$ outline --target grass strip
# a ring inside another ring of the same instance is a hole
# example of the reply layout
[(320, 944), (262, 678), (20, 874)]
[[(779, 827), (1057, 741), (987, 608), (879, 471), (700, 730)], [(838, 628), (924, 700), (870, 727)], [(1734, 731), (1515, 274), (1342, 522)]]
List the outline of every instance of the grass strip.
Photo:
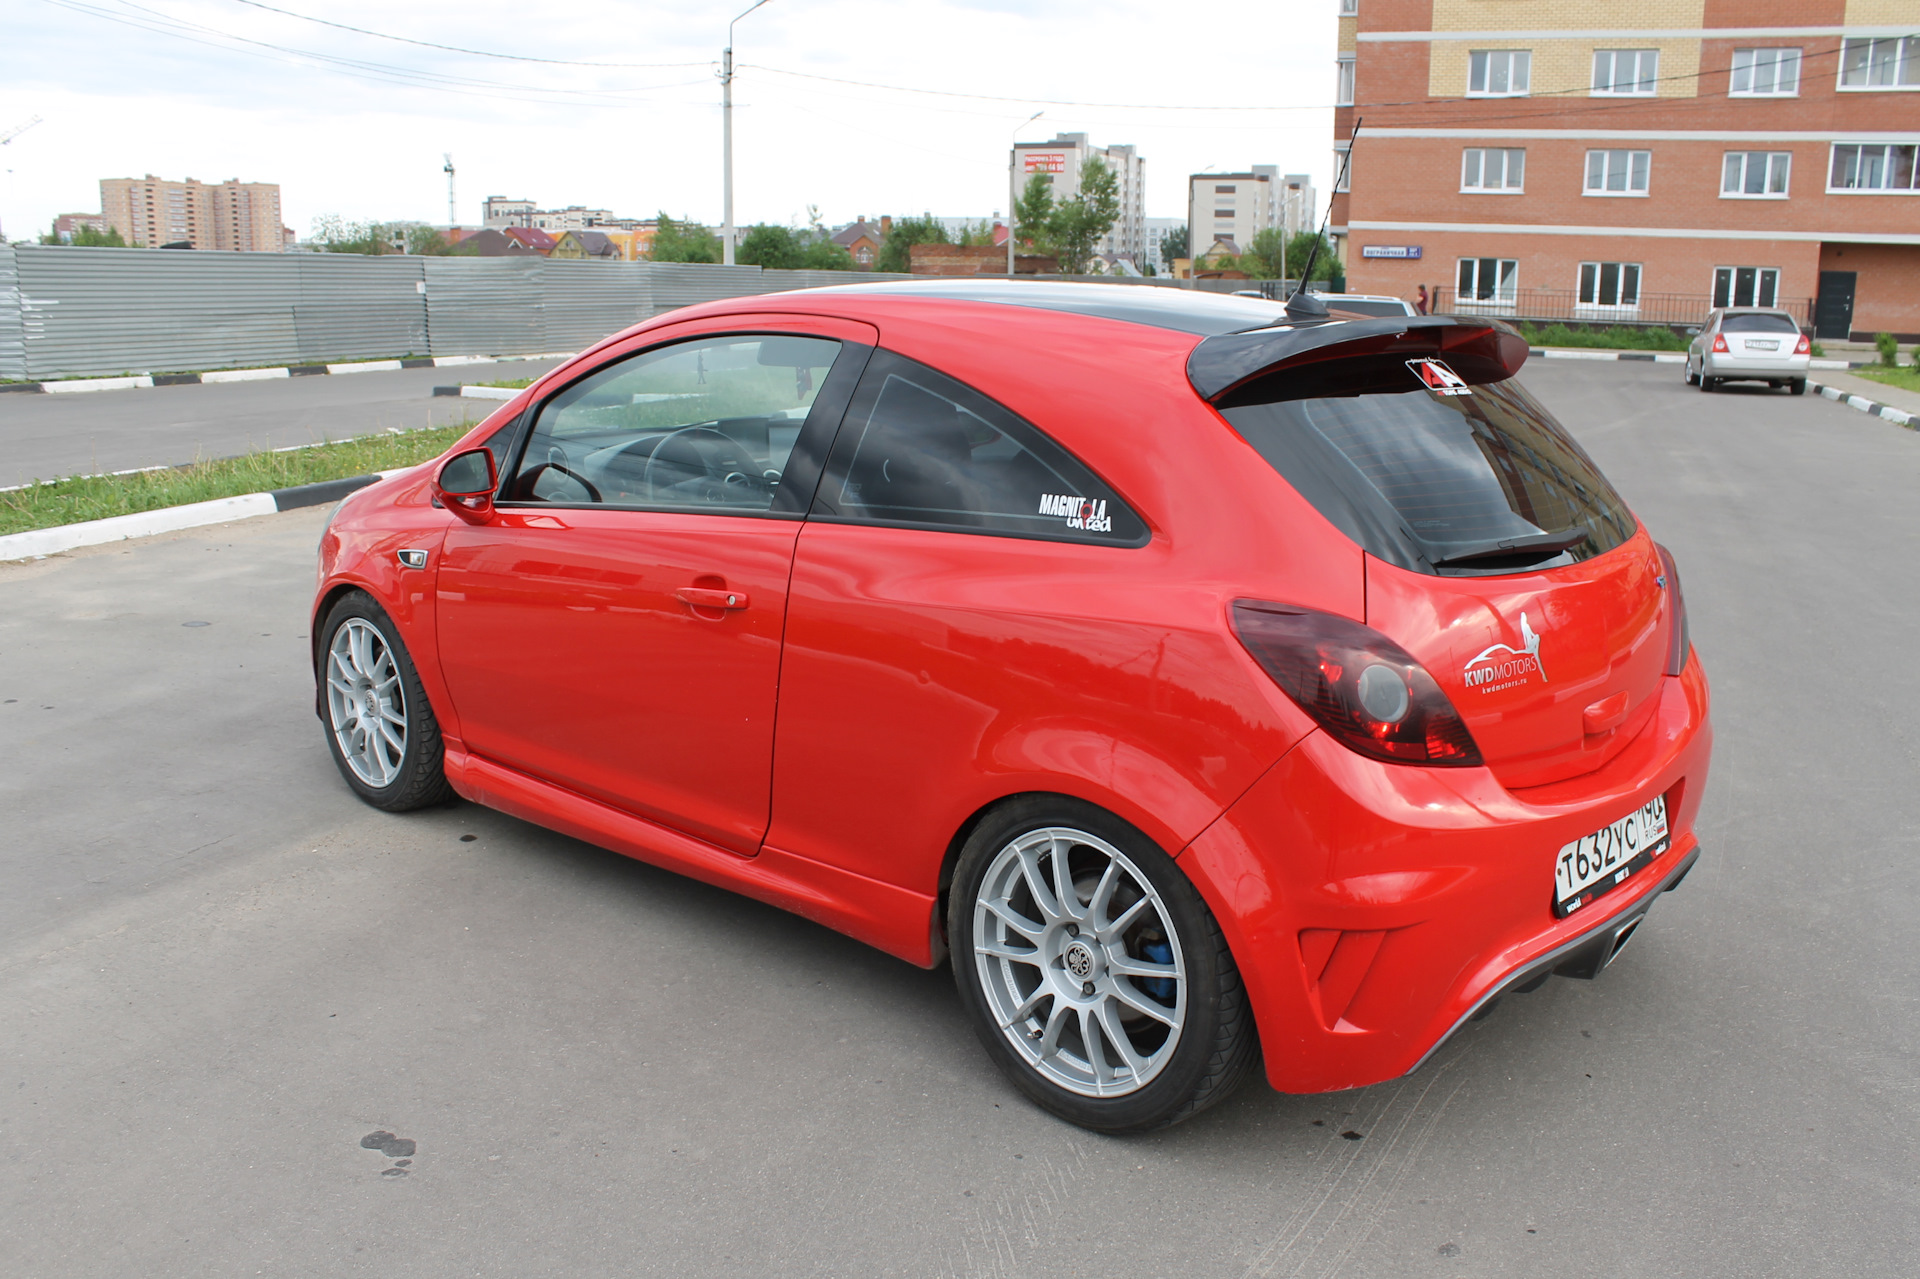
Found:
[(0, 535), (130, 514), (410, 466), (437, 456), (472, 428), (472, 422), (392, 434), (383, 434), (293, 450), (260, 452), (134, 474), (77, 477), (0, 492)]
[(522, 390), (538, 380), (537, 376), (516, 379), (506, 379), (473, 383), (469, 384), (483, 387)]
[(1575, 328), (1558, 322), (1544, 326), (1523, 322), (1517, 328), (1532, 346), (1664, 351), (1685, 352), (1692, 339), (1663, 327), (1612, 326)]
[(1848, 370), (1853, 375), (1912, 392), (1920, 392), (1920, 364), (1894, 368), (1882, 367), (1865, 367)]

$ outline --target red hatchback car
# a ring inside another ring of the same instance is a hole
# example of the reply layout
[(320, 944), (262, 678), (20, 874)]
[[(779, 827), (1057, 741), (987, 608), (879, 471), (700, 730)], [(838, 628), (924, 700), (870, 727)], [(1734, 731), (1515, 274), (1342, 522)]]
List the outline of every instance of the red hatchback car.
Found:
[(751, 297), (676, 311), (614, 336), (537, 381), (436, 463), (368, 487), (343, 502), (323, 535), (313, 623), (317, 709), (345, 781), (369, 803), (399, 811), (459, 796), (792, 910), (924, 967), (951, 957), (961, 997), (990, 1056), (1029, 1097), (1070, 1121), (1110, 1132), (1160, 1127), (1216, 1102), (1262, 1060), (1271, 1084), (1289, 1093), (1344, 1089), (1408, 1073), (1493, 998), (1561, 975), (1594, 977), (1699, 855), (1693, 829), (1711, 754), (1707, 682), (1691, 651), (1675, 566), (1563, 427), (1515, 380), (1527, 345), (1499, 322), (1459, 317), (1331, 318), (1322, 307), (1123, 286), (934, 280)]

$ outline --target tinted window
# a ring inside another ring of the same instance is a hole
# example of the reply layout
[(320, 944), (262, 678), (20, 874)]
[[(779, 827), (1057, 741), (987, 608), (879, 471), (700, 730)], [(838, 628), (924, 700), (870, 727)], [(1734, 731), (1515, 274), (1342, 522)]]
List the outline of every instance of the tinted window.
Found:
[(810, 408), (842, 348), (839, 342), (791, 335), (707, 337), (645, 352), (600, 369), (557, 394), (541, 406), (513, 479), (504, 489), (506, 500), (574, 505), (594, 504), (766, 512), (772, 505)]
[[(1509, 379), (1448, 396), (1424, 390), (1240, 405), (1221, 410), (1237, 432), (1328, 518), (1370, 553), (1399, 566), (1426, 572), (1499, 572), (1574, 562), (1603, 553), (1625, 541), (1637, 526), (1623, 502), (1591, 461), (1545, 408), (1516, 382)], [(1504, 559), (1463, 560), (1504, 540), (1559, 533), (1585, 527), (1587, 538), (1550, 556), (1523, 553)]]
[(1138, 545), (1147, 541), (1147, 528), (1102, 481), (1036, 429), (987, 398), (924, 365), (887, 352), (876, 352), (849, 408), (815, 506), (815, 514), (830, 517), (1107, 544)]
[(1798, 325), (1786, 315), (1756, 313), (1728, 314), (1722, 322), (1722, 330), (1726, 332), (1799, 333)]

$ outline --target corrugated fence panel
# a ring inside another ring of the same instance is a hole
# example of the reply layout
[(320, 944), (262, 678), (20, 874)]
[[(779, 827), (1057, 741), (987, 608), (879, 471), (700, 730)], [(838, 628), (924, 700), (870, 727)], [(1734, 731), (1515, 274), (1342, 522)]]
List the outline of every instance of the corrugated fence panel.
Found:
[(758, 266), (728, 266), (686, 263), (651, 263), (653, 302), (655, 313), (725, 298), (757, 295), (767, 291), (761, 277), (763, 273)]
[(531, 255), (524, 257), (470, 258), (427, 258), (423, 260), (430, 348), (433, 355), (504, 355), (546, 352), (542, 276), (545, 260)]
[(21, 324), (20, 303), (15, 252), (11, 245), (0, 244), (0, 378), (18, 381), (27, 379)]
[(653, 315), (652, 264), (582, 260), (546, 259), (541, 261), (546, 351), (579, 351), (610, 335), (646, 319)]
[(27, 371), (32, 378), (199, 370), (287, 363), (299, 359), (293, 308), (298, 289), (296, 261), (284, 255), (16, 245)]
[(345, 254), (293, 254), (299, 288), (294, 313), (301, 362), (316, 363), (427, 354), (428, 348), (422, 258), (398, 255), (374, 257)]

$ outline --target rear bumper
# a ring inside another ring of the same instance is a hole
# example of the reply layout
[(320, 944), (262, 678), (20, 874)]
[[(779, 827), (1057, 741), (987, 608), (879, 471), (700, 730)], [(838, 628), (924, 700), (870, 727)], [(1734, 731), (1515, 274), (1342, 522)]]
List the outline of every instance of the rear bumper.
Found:
[(1791, 355), (1774, 358), (1748, 356), (1710, 355), (1704, 361), (1706, 376), (1736, 379), (1786, 379), (1806, 376), (1810, 367), (1810, 357), (1805, 355)]
[[(1317, 1092), (1371, 1084), (1407, 1073), (1496, 997), (1554, 973), (1591, 976), (1601, 969), (1663, 891), (1678, 882), (1698, 855), (1693, 827), (1711, 755), (1707, 683), (1695, 657), (1680, 678), (1666, 680), (1648, 726), (1603, 767), (1590, 775), (1520, 791), (1507, 791), (1488, 770), (1409, 768), (1367, 761), (1317, 732), (1309, 736), (1181, 854), (1179, 861), (1212, 906), (1239, 963), (1257, 1017), (1270, 1081), (1283, 1092)], [(1663, 794), (1669, 798), (1670, 847), (1630, 880), (1564, 920), (1552, 914), (1552, 865), (1559, 848)]]

